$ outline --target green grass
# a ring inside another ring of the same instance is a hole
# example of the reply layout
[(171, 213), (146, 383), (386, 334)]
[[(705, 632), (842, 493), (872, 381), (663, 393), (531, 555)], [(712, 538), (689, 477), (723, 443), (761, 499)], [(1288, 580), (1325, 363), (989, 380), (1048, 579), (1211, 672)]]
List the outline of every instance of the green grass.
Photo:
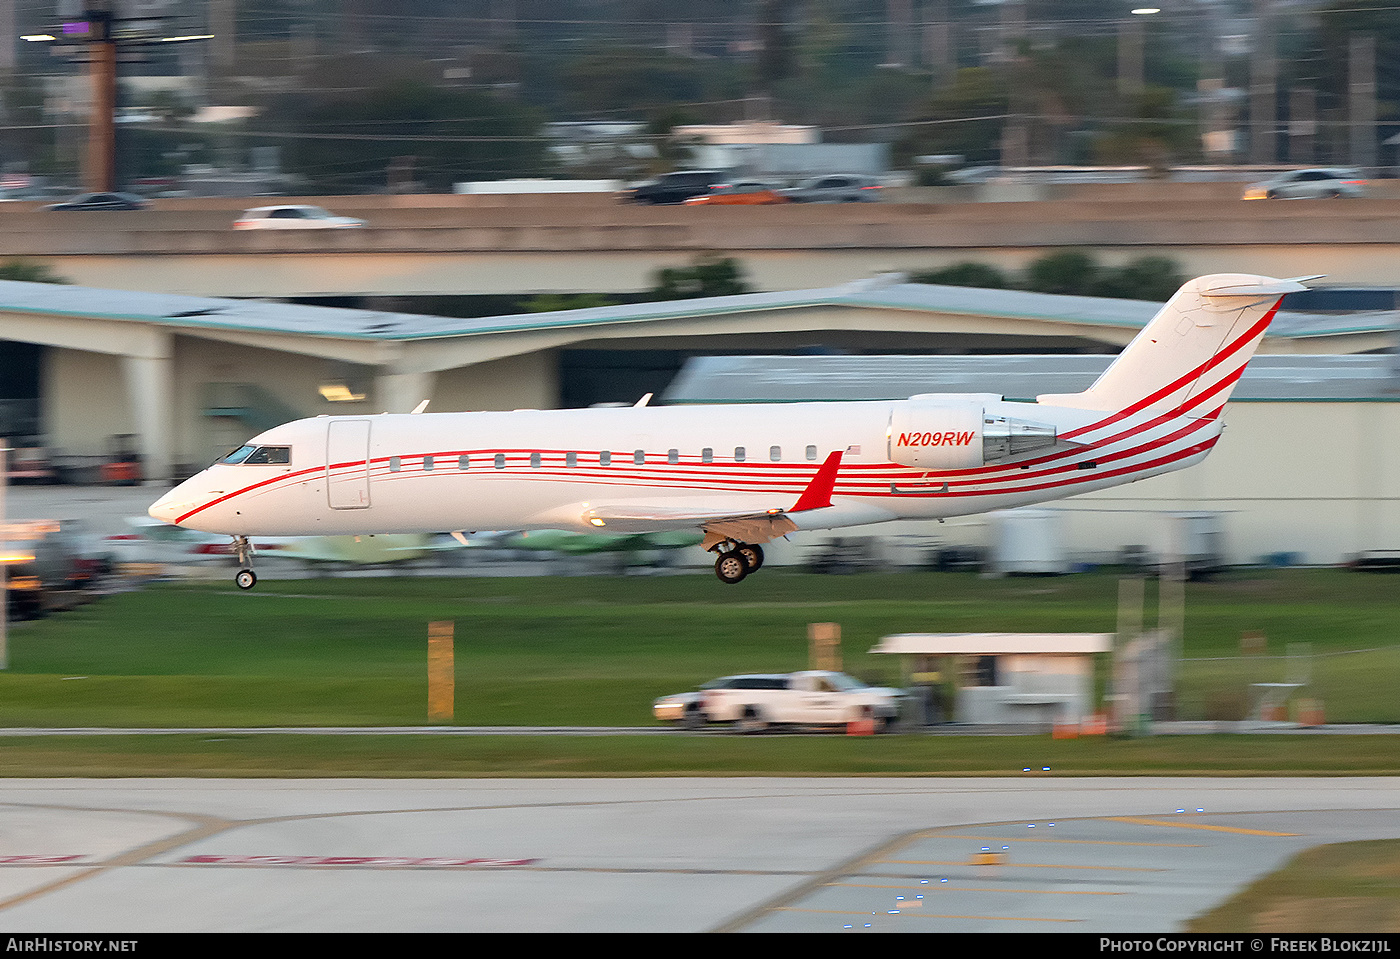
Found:
[[(867, 652), (884, 634), (912, 631), (1111, 631), (1116, 627), (1118, 579), (1110, 575), (990, 580), (967, 574), (913, 573), (818, 577), (773, 569), (730, 589), (709, 576), (525, 578), (353, 578), (264, 582), (251, 594), (226, 586), (161, 585), (113, 596), (11, 630), (9, 670), (0, 675), (0, 726), (183, 726), (398, 725), (427, 723), (426, 636), (430, 620), (456, 623), (456, 723), (466, 725), (636, 725), (650, 723), (650, 700), (729, 672), (805, 668), (807, 623), (833, 620), (841, 625), (846, 670), (871, 681), (898, 682), (898, 663)], [(1265, 574), (1239, 573), (1188, 587), (1186, 657), (1179, 698), (1183, 718), (1232, 718), (1251, 682), (1285, 678), (1287, 668), (1279, 658), (1239, 657), (1240, 634), (1262, 630), (1272, 654), (1306, 642), (1314, 653), (1310, 694), (1324, 699), (1328, 721), (1400, 722), (1392, 680), (1400, 670), (1400, 579), (1334, 570), (1285, 570)]]
[(1285, 867), (1251, 884), (1222, 905), (1190, 922), (1189, 931), (1202, 933), (1295, 932), (1393, 933), (1400, 928), (1400, 839), (1343, 843), (1318, 847), (1299, 853)]
[(104, 777), (163, 776), (300, 777), (345, 776), (447, 778), (453, 777), (682, 776), (1001, 776), (1027, 778), (1093, 775), (1400, 775), (1400, 752), (1387, 736), (1195, 736), (1126, 740), (1107, 738), (1055, 740), (1048, 736), (974, 737), (907, 735), (852, 737), (837, 734), (745, 737), (712, 735), (623, 736), (327, 736), (241, 733), (0, 738), (0, 776)]

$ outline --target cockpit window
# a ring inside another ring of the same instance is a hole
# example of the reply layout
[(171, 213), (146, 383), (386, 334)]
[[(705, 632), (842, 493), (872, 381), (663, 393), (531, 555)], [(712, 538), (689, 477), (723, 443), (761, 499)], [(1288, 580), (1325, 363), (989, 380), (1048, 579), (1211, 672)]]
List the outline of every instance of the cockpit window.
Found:
[(258, 448), (245, 459), (244, 463), (250, 465), (290, 464), (290, 447), (280, 446), (265, 446)]
[(235, 465), (244, 462), (251, 453), (257, 448), (249, 445), (245, 445), (232, 452), (218, 462), (222, 464)]

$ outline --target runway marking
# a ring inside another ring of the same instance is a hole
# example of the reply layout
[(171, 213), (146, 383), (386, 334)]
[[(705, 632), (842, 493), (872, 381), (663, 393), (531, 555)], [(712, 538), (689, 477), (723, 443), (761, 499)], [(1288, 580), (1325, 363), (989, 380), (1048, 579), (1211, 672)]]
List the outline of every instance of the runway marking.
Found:
[(1123, 895), (1126, 893), (1113, 891), (1061, 890), (1031, 889), (1019, 889), (975, 886), (927, 885), (887, 884), (843, 882), (833, 882), (828, 885), (835, 886), (862, 888), (903, 889), (915, 890), (919, 889), (936, 890), (940, 892), (954, 891), (959, 892), (985, 892), (1031, 894), (1105, 896)]
[[(1159, 868), (1115, 866), (1078, 865), (1047, 863), (1018, 863), (1002, 863), (998, 865), (1014, 868), (1031, 868), (1146, 872), (1156, 872), (1167, 871)], [(951, 861), (916, 860), (900, 860), (886, 859), (874, 861), (883, 864), (946, 866), (962, 867), (969, 865), (965, 860)]]
[(1232, 827), (1179, 821), (1171, 821), (1132, 817), (1106, 817), (1106, 821), (1121, 822), (1133, 824), (1177, 828), (1193, 829), (1247, 835), (1277, 837), (1296, 837), (1302, 834)]
[(1044, 838), (980, 836), (956, 833), (931, 834), (928, 838), (936, 838), (947, 837), (980, 841), (1007, 843), (1050, 843), (1092, 845), (1135, 846), (1159, 848), (1205, 848), (1200, 844), (1167, 843), (1100, 840)]
[(912, 918), (941, 919), (963, 919), (989, 921), (1027, 922), (1072, 923), (1084, 922), (1083, 919), (1065, 918), (971, 915), (926, 913), (905, 913), (900, 909), (877, 912), (818, 909), (783, 906), (772, 911), (838, 915), (867, 916), (875, 915), (882, 916), (897, 915)]
[(459, 868), (514, 867), (534, 865), (540, 861), (534, 858), (518, 859), (424, 857), (359, 856), (323, 856), (233, 855), (199, 854), (178, 860), (170, 865), (220, 865), (270, 867), (291, 866), (295, 867), (408, 868)]

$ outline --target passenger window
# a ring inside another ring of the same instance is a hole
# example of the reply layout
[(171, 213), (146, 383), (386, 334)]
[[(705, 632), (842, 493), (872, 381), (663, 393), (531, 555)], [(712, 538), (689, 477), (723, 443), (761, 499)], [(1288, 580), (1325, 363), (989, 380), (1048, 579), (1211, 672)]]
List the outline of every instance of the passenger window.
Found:
[(244, 462), (250, 465), (278, 465), (290, 463), (290, 447), (269, 447), (259, 447), (245, 458)]
[(497, 469), (504, 469), (506, 464), (506, 457), (504, 453), (497, 453), (494, 458), (494, 467)]
[(818, 456), (817, 451), (817, 447), (814, 445), (807, 445), (805, 453), (807, 460), (812, 461), (816, 460)]
[(611, 451), (602, 451), (599, 455), (599, 462), (601, 466), (608, 466), (611, 462)]
[(713, 449), (708, 447), (707, 447), (702, 450), (701, 458), (703, 463), (709, 463), (713, 462)]
[(399, 472), (401, 469), (401, 458), (398, 456), (392, 456), (389, 461), (389, 467), (391, 472)]
[(423, 469), (425, 472), (434, 470), (434, 457), (430, 455), (425, 455), (423, 459)]
[(740, 446), (735, 448), (734, 453), (734, 460), (737, 462), (744, 462), (746, 458), (746, 452), (745, 447)]
[(470, 465), (470, 458), (468, 454), (463, 454), (459, 456), (458, 467), (461, 470), (468, 470)]
[(530, 464), (531, 468), (539, 468), (541, 465), (541, 455), (538, 451), (530, 454)]
[(645, 463), (645, 455), (644, 450), (634, 450), (633, 459), (634, 464), (641, 465)]
[(772, 446), (770, 449), (770, 461), (777, 462), (781, 461), (781, 446)]
[(679, 455), (678, 450), (673, 448), (673, 449), (668, 450), (667, 458), (668, 464), (677, 464), (679, 461)]
[(567, 468), (574, 468), (577, 464), (577, 453), (571, 451), (566, 453), (566, 460), (565, 464)]

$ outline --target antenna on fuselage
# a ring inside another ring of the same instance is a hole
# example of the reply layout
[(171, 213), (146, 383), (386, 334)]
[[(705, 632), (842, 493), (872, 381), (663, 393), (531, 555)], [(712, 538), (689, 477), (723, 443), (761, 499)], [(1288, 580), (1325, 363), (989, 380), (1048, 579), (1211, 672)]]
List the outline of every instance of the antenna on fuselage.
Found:
[(430, 402), (428, 399), (424, 399), (411, 411), (411, 415), (420, 414), (424, 412)]
[(648, 392), (639, 399), (633, 406), (633, 408), (637, 408), (646, 407), (653, 397), (653, 393)]

